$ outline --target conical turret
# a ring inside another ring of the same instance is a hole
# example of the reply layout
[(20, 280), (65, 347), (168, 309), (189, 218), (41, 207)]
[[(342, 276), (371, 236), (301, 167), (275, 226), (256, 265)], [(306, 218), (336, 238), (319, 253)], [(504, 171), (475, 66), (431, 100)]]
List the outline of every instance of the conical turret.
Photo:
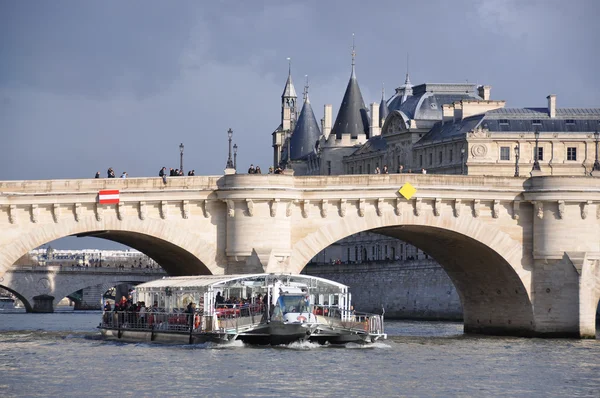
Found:
[(351, 76), (346, 89), (339, 111), (332, 129), (331, 133), (335, 135), (337, 139), (341, 139), (343, 135), (347, 134), (356, 139), (359, 134), (365, 134), (368, 138), (369, 126), (369, 122), (368, 111), (365, 105), (357, 80), (355, 72), (355, 53), (353, 44), (352, 53), (352, 67)]
[(379, 108), (380, 127), (382, 127), (384, 122), (387, 117), (389, 113), (389, 109), (387, 103), (385, 99), (385, 91), (383, 87), (382, 88), (382, 96)]
[(310, 103), (308, 92), (308, 82), (307, 80), (304, 93), (304, 103), (302, 109), (291, 138), (290, 147), (290, 160), (298, 160), (303, 158), (314, 151), (315, 145), (321, 134), (318, 123), (316, 119)]

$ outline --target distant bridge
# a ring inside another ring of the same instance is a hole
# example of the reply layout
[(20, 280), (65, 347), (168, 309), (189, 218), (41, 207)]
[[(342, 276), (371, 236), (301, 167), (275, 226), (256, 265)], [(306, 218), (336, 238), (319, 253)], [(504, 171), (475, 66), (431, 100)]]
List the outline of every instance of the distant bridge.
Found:
[(161, 278), (167, 274), (161, 269), (131, 268), (122, 269), (107, 267), (97, 268), (93, 267), (47, 266), (14, 266), (5, 272), (0, 278), (0, 286), (11, 292), (23, 302), (27, 312), (52, 312), (59, 301), (77, 291), (89, 288), (94, 292), (98, 293), (97, 301), (99, 302), (102, 294), (114, 286), (126, 283), (137, 284)]

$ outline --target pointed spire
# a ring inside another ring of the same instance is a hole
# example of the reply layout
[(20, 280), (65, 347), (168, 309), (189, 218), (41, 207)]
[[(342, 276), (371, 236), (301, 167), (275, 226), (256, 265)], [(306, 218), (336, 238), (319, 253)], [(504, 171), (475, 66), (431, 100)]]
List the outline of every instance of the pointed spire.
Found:
[(289, 57), (287, 58), (288, 62), (288, 75), (287, 79), (282, 96), (282, 98), (288, 97), (289, 98), (297, 98), (297, 96), (295, 88), (293, 84), (291, 72), (291, 58)]
[(355, 58), (356, 54), (355, 49), (355, 35), (356, 34), (352, 33), (352, 53), (351, 51), (352, 57), (352, 67), (351, 78), (356, 78), (355, 73)]
[(382, 85), (382, 96), (379, 108), (379, 114), (380, 122), (378, 126), (383, 127), (383, 123), (387, 117), (389, 113), (389, 109), (387, 103), (385, 99), (385, 90), (383, 82)]
[(368, 110), (365, 105), (357, 80), (355, 73), (355, 46), (353, 33), (352, 60), (352, 71), (337, 117), (330, 133), (335, 133), (336, 139), (341, 139), (343, 135), (349, 134), (352, 138), (356, 138), (360, 134), (365, 134), (368, 139), (369, 133), (369, 123)]
[(304, 89), (304, 103), (301, 112), (290, 139), (290, 160), (298, 160), (305, 157), (314, 151), (315, 145), (321, 135), (320, 129), (309, 100), (308, 91), (308, 77), (306, 74), (306, 83)]
[(304, 100), (305, 104), (306, 102), (310, 103), (308, 92), (309, 86), (308, 79), (308, 75), (305, 75), (305, 79), (304, 96)]

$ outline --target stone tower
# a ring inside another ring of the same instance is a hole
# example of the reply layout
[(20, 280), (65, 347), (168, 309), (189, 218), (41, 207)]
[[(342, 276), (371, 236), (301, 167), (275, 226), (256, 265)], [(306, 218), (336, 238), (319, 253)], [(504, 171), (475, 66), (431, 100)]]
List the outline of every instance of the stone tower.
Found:
[(286, 139), (291, 136), (297, 121), (297, 96), (295, 88), (293, 84), (291, 73), (291, 60), (288, 58), (289, 63), (288, 76), (281, 98), (281, 122), (278, 128), (273, 133), (273, 149), (274, 151), (273, 166), (276, 167), (280, 165), (282, 158), (282, 153), (285, 148)]

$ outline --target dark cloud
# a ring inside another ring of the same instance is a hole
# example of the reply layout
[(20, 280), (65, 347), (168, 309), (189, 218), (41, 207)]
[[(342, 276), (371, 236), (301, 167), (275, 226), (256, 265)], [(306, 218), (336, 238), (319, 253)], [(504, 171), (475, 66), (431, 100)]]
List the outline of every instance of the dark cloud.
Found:
[(279, 102), (287, 72), (287, 57), (291, 57), (296, 89), (301, 94), (305, 75), (309, 75), (311, 99), (317, 118), (321, 118), (323, 104), (332, 103), (336, 112), (349, 76), (352, 33), (356, 34), (357, 72), (365, 102), (379, 101), (382, 82), (389, 96), (404, 80), (408, 52), (412, 82), (468, 82), (492, 84), (492, 98), (508, 100), (508, 106), (544, 106), (546, 94), (557, 93), (559, 107), (600, 107), (597, 43), (600, 29), (595, 20), (600, 7), (596, 1), (440, 1), (414, 2), (380, 1), (373, 3), (341, 0), (328, 2), (134, 1), (74, 2), (0, 2), (0, 179), (86, 178), (109, 167), (134, 176), (155, 175), (161, 166), (178, 166), (178, 143), (186, 143), (185, 164), (202, 174), (222, 174), (227, 154), (226, 130), (233, 127), (241, 165), (260, 164), (265, 170), (271, 161), (271, 133), (279, 123)]

